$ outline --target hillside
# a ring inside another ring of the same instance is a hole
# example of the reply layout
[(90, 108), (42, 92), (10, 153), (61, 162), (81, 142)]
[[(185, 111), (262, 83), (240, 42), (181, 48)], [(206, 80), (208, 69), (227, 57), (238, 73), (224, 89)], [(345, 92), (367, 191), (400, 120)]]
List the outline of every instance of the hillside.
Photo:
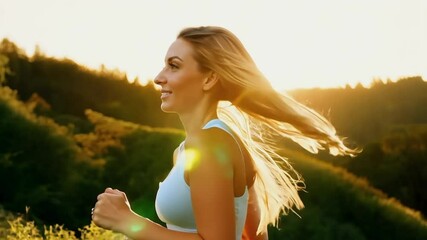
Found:
[[(182, 132), (170, 129), (155, 129), (107, 117), (92, 111), (87, 112), (88, 119), (95, 125), (93, 132), (72, 136), (69, 132), (45, 118), (32, 114), (28, 107), (16, 100), (9, 90), (3, 89), (0, 101), (0, 135), (2, 143), (9, 137), (8, 144), (3, 144), (0, 152), (0, 168), (2, 179), (9, 182), (8, 188), (3, 189), (0, 199), (0, 203), (8, 208), (18, 212), (26, 206), (31, 206), (30, 217), (37, 220), (38, 224), (65, 224), (66, 228), (77, 229), (88, 223), (87, 211), (93, 203), (93, 199), (104, 186), (114, 186), (126, 191), (136, 211), (158, 221), (154, 212), (154, 196), (158, 182), (164, 178), (171, 163), (170, 158), (174, 148), (183, 138)], [(297, 170), (303, 174), (307, 185), (307, 193), (301, 192), (306, 208), (300, 212), (301, 220), (293, 214), (282, 218), (280, 231), (270, 227), (270, 239), (413, 239), (425, 239), (427, 235), (427, 224), (418, 213), (387, 197), (379, 191), (374, 189), (366, 182), (340, 169), (299, 151), (288, 150), (282, 153), (289, 157)], [(35, 150), (43, 143), (42, 151)], [(21, 134), (29, 131), (33, 134)]]
[[(184, 137), (176, 116), (164, 114), (159, 110), (159, 94), (152, 85), (141, 86), (136, 83), (129, 83), (124, 73), (104, 69), (92, 71), (69, 60), (59, 60), (39, 54), (32, 57), (25, 56), (17, 46), (4, 39), (0, 45), (0, 56), (7, 56), (8, 66), (0, 65), (0, 125), (0, 179), (4, 184), (0, 193), (0, 205), (13, 212), (22, 212), (28, 205), (31, 209), (29, 219), (35, 220), (37, 225), (63, 224), (68, 228), (74, 230), (89, 224), (87, 209), (91, 208), (95, 196), (107, 186), (114, 186), (126, 191), (137, 211), (158, 221), (154, 212), (153, 201), (158, 182), (164, 177), (171, 165), (170, 157), (175, 147)], [(347, 137), (349, 142), (365, 149), (357, 158), (332, 158), (322, 152), (316, 156), (305, 154), (300, 148), (285, 144), (284, 155), (290, 158), (306, 180), (308, 192), (300, 192), (307, 207), (300, 212), (301, 220), (294, 213), (282, 218), (280, 231), (271, 228), (271, 239), (426, 239), (426, 224), (422, 217), (427, 211), (427, 195), (422, 184), (427, 181), (427, 95), (426, 82), (419, 76), (386, 83), (377, 82), (370, 88), (320, 89), (300, 90), (289, 93), (296, 98), (328, 116), (337, 128), (340, 135)], [(354, 175), (366, 177), (362, 180)], [(387, 195), (400, 200), (389, 199)], [(4, 71), (7, 66), (11, 71)]]

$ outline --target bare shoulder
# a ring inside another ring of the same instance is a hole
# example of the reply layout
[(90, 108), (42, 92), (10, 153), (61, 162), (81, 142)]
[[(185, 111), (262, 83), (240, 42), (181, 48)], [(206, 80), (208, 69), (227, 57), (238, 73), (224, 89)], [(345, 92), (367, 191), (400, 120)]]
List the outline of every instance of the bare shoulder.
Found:
[(186, 146), (192, 148), (196, 149), (202, 153), (209, 154), (214, 154), (209, 156), (219, 157), (222, 158), (228, 155), (240, 154), (240, 150), (238, 144), (231, 135), (227, 132), (218, 128), (215, 127), (211, 128), (202, 130), (198, 136), (187, 144)]
[[(248, 187), (252, 186), (255, 180), (256, 173), (255, 166), (251, 157), (245, 146), (241, 140), (236, 136), (236, 139), (229, 133), (220, 128), (212, 127), (214, 128), (204, 129), (198, 138), (199, 139), (194, 139), (193, 147), (198, 151), (205, 156), (203, 159), (211, 159), (213, 157), (223, 164), (226, 163), (238, 170), (236, 173), (238, 175), (240, 169), (244, 169), (245, 174), (244, 175), (246, 179), (246, 184)], [(241, 157), (243, 153), (243, 161), (239, 161)]]
[(230, 134), (221, 129), (215, 127), (201, 130), (197, 136), (191, 139), (187, 139), (186, 142), (185, 148), (190, 154), (186, 155), (196, 157), (192, 159), (187, 159), (188, 162), (195, 163), (189, 165), (193, 166), (191, 175), (193, 175), (194, 171), (206, 171), (204, 177), (210, 174), (221, 173), (227, 173), (228, 176), (233, 175), (237, 159), (239, 159), (241, 155), (239, 147), (236, 142)]

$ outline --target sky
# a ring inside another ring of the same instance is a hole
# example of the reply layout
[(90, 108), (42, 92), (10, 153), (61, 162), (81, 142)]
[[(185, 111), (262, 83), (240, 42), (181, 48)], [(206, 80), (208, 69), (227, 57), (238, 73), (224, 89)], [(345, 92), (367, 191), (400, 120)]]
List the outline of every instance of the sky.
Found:
[(369, 86), (373, 79), (390, 80), (394, 81), (405, 76), (421, 76), (427, 80), (427, 1), (423, 0), (275, 0), (103, 0), (0, 0), (0, 39), (8, 38), (31, 56), (37, 45), (46, 55), (58, 58), (67, 58), (93, 69), (99, 69), (101, 64), (110, 69), (118, 69), (126, 73), (130, 80), (138, 77), (142, 83), (154, 78), (164, 65), (164, 57), (169, 46), (182, 28), (193, 26), (214, 25), (226, 27), (239, 37), (261, 70), (278, 90), (287, 90), (318, 87), (322, 88), (352, 86), (361, 83), (365, 86)]

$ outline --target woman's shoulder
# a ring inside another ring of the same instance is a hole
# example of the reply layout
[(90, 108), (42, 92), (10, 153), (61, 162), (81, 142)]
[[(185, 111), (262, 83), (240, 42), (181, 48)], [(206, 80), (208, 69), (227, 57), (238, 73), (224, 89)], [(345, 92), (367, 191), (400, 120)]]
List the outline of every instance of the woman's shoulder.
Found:
[(213, 128), (202, 129), (197, 136), (187, 141), (185, 146), (186, 148), (195, 149), (202, 154), (210, 154), (214, 153), (216, 156), (221, 155), (226, 156), (224, 155), (229, 155), (240, 154), (240, 150), (238, 145), (231, 134), (226, 131), (220, 128), (212, 127)]
[(229, 146), (234, 144), (235, 146), (235, 141), (232, 135), (227, 131), (221, 128), (215, 127), (210, 127), (212, 128), (202, 129), (197, 136), (191, 143), (192, 144), (196, 146), (203, 147), (211, 147), (219, 145), (217, 144), (223, 145), (227, 145)]

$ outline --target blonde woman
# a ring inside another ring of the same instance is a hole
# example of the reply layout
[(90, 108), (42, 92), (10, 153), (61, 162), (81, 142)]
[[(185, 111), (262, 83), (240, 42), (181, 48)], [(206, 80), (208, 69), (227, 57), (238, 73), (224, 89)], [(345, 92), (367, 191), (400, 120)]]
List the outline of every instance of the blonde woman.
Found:
[(161, 220), (167, 224), (166, 228), (138, 215), (132, 211), (125, 194), (121, 191), (108, 188), (99, 196), (93, 211), (92, 219), (99, 226), (120, 232), (134, 239), (157, 240), (213, 240), (268, 239), (267, 226), (276, 223), (281, 214), (293, 209), (300, 209), (304, 206), (297, 192), (303, 185), (302, 180), (284, 158), (276, 154), (273, 138), (282, 137), (290, 138), (311, 152), (327, 147), (332, 154), (355, 154), (354, 150), (347, 148), (336, 134), (334, 127), (320, 115), (290, 98), (274, 90), (268, 81), (258, 69), (243, 45), (234, 34), (222, 27), (205, 27), (189, 28), (182, 30), (167, 52), (165, 59), (165, 66), (154, 80), (161, 87), (162, 111), (178, 113), (186, 133), (186, 138), (173, 153), (174, 166), (165, 180), (160, 184), (156, 199), (156, 210)]

